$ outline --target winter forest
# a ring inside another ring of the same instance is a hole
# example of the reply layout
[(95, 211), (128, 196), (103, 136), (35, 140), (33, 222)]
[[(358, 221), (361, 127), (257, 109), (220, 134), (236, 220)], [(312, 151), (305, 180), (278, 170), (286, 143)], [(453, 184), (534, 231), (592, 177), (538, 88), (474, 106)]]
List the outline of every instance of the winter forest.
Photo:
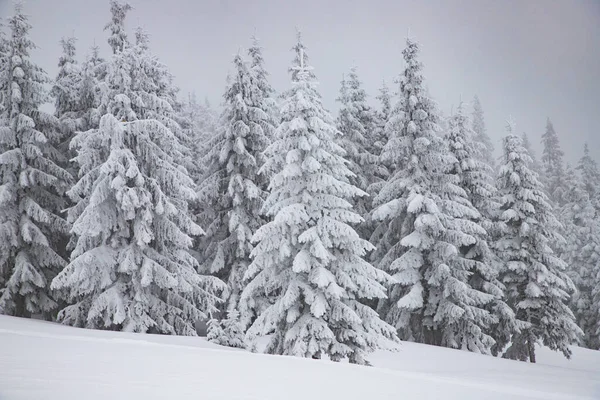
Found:
[[(62, 54), (57, 54), (58, 74), (50, 78), (31, 56), (30, 24), (23, 5), (17, 4), (0, 29), (0, 314), (41, 319), (81, 328), (169, 335), (197, 335), (197, 322), (208, 322), (207, 339), (217, 344), (269, 353), (369, 365), (369, 352), (401, 346), (400, 341), (411, 341), (536, 363), (536, 343), (571, 357), (571, 344), (600, 350), (600, 171), (595, 150), (582, 143), (578, 164), (567, 163), (551, 119), (539, 121), (541, 138), (526, 137), (508, 116), (501, 151), (496, 150), (486, 131), (485, 106), (477, 98), (456, 104), (450, 116), (443, 116), (428, 90), (416, 37), (406, 38), (396, 81), (367, 96), (357, 67), (341, 72), (336, 116), (324, 106), (307, 44), (300, 33), (290, 42), (289, 85), (277, 91), (271, 86), (260, 42), (249, 31), (248, 47), (234, 57), (218, 109), (177, 88), (168, 67), (153, 54), (151, 37), (141, 28), (130, 31), (132, 8), (125, 2), (109, 0), (111, 17), (103, 31), (112, 53), (102, 55), (99, 48), (67, 36), (61, 40)], [(542, 140), (543, 153), (535, 157), (532, 141)], [(46, 102), (55, 105), (53, 114), (41, 110)]]

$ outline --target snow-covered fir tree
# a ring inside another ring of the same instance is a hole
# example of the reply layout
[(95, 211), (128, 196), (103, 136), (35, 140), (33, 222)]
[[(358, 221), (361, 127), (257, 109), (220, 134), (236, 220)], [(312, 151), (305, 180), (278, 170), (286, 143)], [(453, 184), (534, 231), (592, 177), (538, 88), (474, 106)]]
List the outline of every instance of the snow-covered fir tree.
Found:
[(374, 112), (374, 129), (371, 146), (372, 152), (376, 157), (376, 162), (375, 179), (370, 184), (367, 191), (370, 196), (370, 211), (367, 218), (371, 225), (370, 229), (371, 237), (376, 230), (377, 224), (373, 222), (372, 218), (373, 206), (373, 200), (377, 195), (390, 175), (390, 171), (394, 170), (393, 159), (382, 157), (383, 150), (389, 139), (388, 135), (390, 131), (386, 127), (392, 112), (392, 102), (390, 92), (388, 87), (384, 81), (376, 98), (380, 103), (380, 109)]
[(69, 37), (67, 38), (62, 38), (60, 42), (63, 51), (58, 63), (59, 70), (50, 94), (54, 97), (55, 103), (55, 116), (60, 119), (66, 116), (73, 119), (73, 114), (78, 111), (80, 104), (79, 96), (81, 91), (81, 74), (80, 67), (75, 58), (76, 54), (76, 37)]
[(479, 213), (470, 219), (482, 226), (486, 232), (474, 232), (475, 244), (460, 247), (458, 251), (465, 259), (466, 268), (469, 274), (468, 284), (474, 289), (492, 295), (492, 300), (485, 306), (491, 315), (483, 314), (479, 321), (484, 330), (494, 338), (495, 342), (491, 349), (493, 354), (497, 355), (511, 339), (511, 335), (518, 330), (518, 323), (515, 319), (515, 314), (504, 300), (504, 285), (498, 280), (500, 261), (488, 244), (497, 233), (497, 225), (495, 221), (499, 208), (499, 204), (497, 200), (492, 168), (481, 160), (482, 152), (486, 151), (476, 139), (476, 134), (470, 127), (469, 121), (464, 112), (464, 105), (460, 103), (455, 113), (449, 120), (447, 139), (450, 151), (456, 159), (452, 168), (451, 172), (458, 177), (458, 186), (465, 191), (468, 200)]
[(111, 32), (108, 41), (114, 55), (124, 51), (129, 44), (129, 40), (125, 28), (124, 22), (128, 12), (132, 10), (131, 5), (125, 2), (121, 2), (117, 0), (110, 0), (111, 21), (105, 25), (104, 30)]
[(568, 265), (567, 273), (574, 283), (577, 289), (573, 295), (570, 304), (576, 318), (577, 323), (584, 333), (582, 344), (590, 348), (596, 349), (600, 348), (600, 335), (597, 331), (597, 326), (600, 321), (600, 314), (594, 305), (592, 292), (598, 281), (596, 276), (600, 263), (600, 222), (595, 216), (595, 211), (580, 176), (568, 165), (565, 172), (565, 181), (569, 189), (565, 194), (564, 199), (565, 203), (558, 212), (559, 218), (563, 225), (563, 235), (566, 241), (561, 248), (561, 257)]
[[(374, 153), (375, 120), (373, 112), (367, 103), (366, 94), (358, 77), (355, 66), (342, 81), (339, 96), (337, 100), (340, 104), (339, 114), (336, 122), (338, 129), (342, 134), (337, 143), (344, 149), (349, 168), (353, 174), (350, 178), (351, 184), (366, 192), (371, 184), (381, 180), (381, 174), (377, 174), (378, 165), (378, 158)], [(353, 209), (366, 220), (365, 222), (356, 228), (362, 239), (369, 239), (373, 230), (367, 214), (371, 211), (371, 198), (366, 195), (353, 199)]]
[(596, 210), (596, 215), (600, 217), (600, 170), (597, 163), (590, 154), (588, 144), (584, 143), (584, 153), (578, 164), (577, 169), (581, 175), (584, 187), (588, 194), (589, 198)]
[(542, 163), (544, 170), (545, 188), (550, 199), (555, 207), (561, 207), (566, 203), (565, 197), (570, 189), (566, 184), (565, 179), (564, 160), (563, 162), (564, 153), (560, 146), (559, 140), (552, 123), (549, 118), (547, 120), (546, 131), (542, 136), (543, 151), (542, 156)]
[(375, 143), (376, 153), (378, 155), (380, 154), (388, 139), (386, 133), (385, 127), (391, 115), (392, 109), (392, 103), (390, 91), (385, 81), (384, 80), (376, 98), (380, 103), (380, 109), (375, 113), (376, 123), (376, 139)]
[(48, 99), (45, 87), (50, 81), (43, 70), (31, 61), (30, 52), (35, 46), (29, 37), (30, 25), (21, 5), (17, 3), (12, 17), (8, 21), (10, 35), (6, 44), (7, 56), (0, 80), (2, 107), (0, 117), (0, 276), (0, 313), (21, 316), (40, 315), (48, 319), (58, 305), (53, 299), (49, 288), (51, 280), (65, 264), (65, 260), (58, 254), (62, 252), (58, 247), (68, 230), (68, 223), (58, 215), (65, 205), (63, 196), (71, 180), (69, 173), (59, 166), (60, 154), (56, 147), (59, 138), (58, 121), (52, 116), (40, 111), (39, 107)]
[(241, 322), (239, 312), (234, 309), (227, 311), (227, 318), (223, 319), (224, 320), (211, 319), (208, 324), (208, 328), (207, 339), (216, 344), (229, 347), (242, 348), (246, 348), (243, 322)]
[(480, 145), (481, 149), (478, 156), (479, 161), (485, 162), (488, 165), (494, 170), (496, 169), (496, 164), (494, 154), (494, 146), (492, 141), (487, 132), (485, 122), (483, 109), (478, 96), (476, 95), (473, 100), (472, 129), (475, 133), (475, 139)]
[[(259, 173), (259, 169), (263, 164), (263, 153), (270, 140), (272, 121), (265, 107), (263, 89), (255, 85), (260, 82), (250, 73), (248, 63), (238, 54), (233, 61), (235, 72), (230, 77), (228, 86), (224, 95), (224, 108), (220, 130), (208, 143), (209, 152), (203, 162), (206, 169), (198, 187), (200, 209), (199, 220), (206, 228), (206, 235), (199, 242), (200, 262), (207, 271), (215, 274), (227, 282), (228, 287), (227, 310), (238, 309), (239, 296), (244, 287), (243, 278), (249, 264), (253, 245), (250, 240), (263, 222), (260, 212), (264, 201), (267, 182)], [(244, 314), (241, 319), (247, 324), (249, 316)]]
[[(180, 163), (184, 155), (180, 152), (181, 144), (172, 129), (176, 124), (168, 96), (163, 97), (152, 70), (138, 71), (143, 66), (152, 65), (153, 60), (145, 60), (135, 57), (145, 55), (134, 47), (120, 46), (128, 40), (118, 33), (118, 41), (113, 35), (109, 40), (114, 52), (112, 59), (108, 62), (100, 109), (105, 111), (98, 128), (77, 134), (71, 143), (78, 151), (76, 161), (80, 169), (80, 179), (68, 193), (77, 204), (68, 213), (73, 222), (72, 234), (77, 237), (70, 264), (52, 281), (52, 288), (60, 292), (69, 305), (60, 311), (57, 319), (65, 324), (89, 328), (172, 334), (195, 335), (194, 322), (215, 311), (223, 285), (217, 278), (199, 274), (197, 261), (190, 253), (194, 237), (203, 234), (202, 229), (192, 220), (188, 207), (195, 198), (194, 183)], [(111, 1), (113, 20), (124, 25), (124, 15), (119, 14), (128, 6)], [(114, 26), (111, 32), (124, 32)]]
[(585, 272), (589, 271), (592, 285), (591, 292), (591, 303), (589, 310), (582, 310), (581, 322), (585, 330), (584, 335), (584, 342), (588, 347), (596, 350), (600, 349), (600, 238), (600, 220), (596, 218), (590, 230), (592, 240), (584, 249), (588, 257), (586, 260), (589, 268)]
[(78, 94), (80, 115), (77, 126), (80, 131), (86, 131), (99, 126), (99, 121), (100, 117), (98, 107), (99, 109), (101, 98), (101, 84), (105, 75), (107, 65), (105, 61), (100, 55), (98, 46), (94, 45), (87, 56), (81, 68), (81, 80)]
[(504, 357), (526, 361), (535, 362), (535, 345), (539, 343), (552, 349), (561, 351), (568, 358), (571, 354), (570, 345), (577, 341), (581, 331), (575, 322), (573, 314), (566, 304), (574, 288), (573, 283), (565, 273), (566, 264), (555, 255), (550, 245), (564, 240), (559, 234), (561, 226), (553, 214), (552, 209), (536, 173), (531, 169), (532, 161), (522, 144), (522, 139), (512, 133), (513, 127), (508, 124), (508, 136), (503, 140), (504, 160), (499, 172), (498, 187), (502, 200), (500, 220), (502, 224), (501, 238), (497, 242), (498, 254), (505, 263), (502, 273), (502, 280), (506, 287), (507, 302), (514, 310), (518, 319), (526, 323), (519, 333), (514, 334), (509, 348), (504, 352)]
[(538, 174), (538, 178), (541, 180), (542, 186), (543, 184), (544, 168), (537, 158), (536, 153), (533, 148), (529, 139), (529, 137), (524, 131), (521, 136), (522, 141), (522, 145), (526, 151), (529, 157), (530, 168), (536, 173)]
[(484, 329), (490, 321), (490, 314), (484, 307), (493, 300), (493, 296), (471, 287), (469, 283), (470, 270), (474, 263), (459, 252), (463, 248), (477, 245), (477, 238), (487, 234), (477, 221), (479, 215), (467, 198), (467, 194), (459, 185), (459, 177), (451, 170), (458, 161), (449, 151), (439, 133), (439, 118), (435, 105), (424, 88), (421, 63), (418, 59), (419, 45), (407, 38), (407, 46), (403, 52), (406, 67), (400, 79), (399, 101), (388, 124), (388, 129), (392, 129), (384, 155), (398, 160), (396, 169), (376, 198), (377, 207), (373, 217), (380, 220), (385, 228), (380, 240), (379, 267), (392, 273), (397, 282), (389, 288), (389, 299), (380, 304), (379, 309), (386, 320), (397, 328), (403, 339), (487, 353), (494, 342)]
[(335, 142), (339, 133), (330, 114), (323, 108), (312, 68), (307, 63), (306, 50), (298, 34), (292, 71), (292, 88), (285, 93), (281, 114), (282, 122), (278, 129), (275, 140), (267, 149), (267, 167), (276, 172), (271, 181), (269, 194), (264, 209), (273, 220), (262, 226), (253, 237), (258, 243), (252, 253), (254, 258), (246, 276), (252, 279), (242, 294), (242, 301), (250, 301), (254, 295), (266, 293), (272, 298), (272, 304), (261, 313), (248, 331), (247, 338), (271, 334), (266, 350), (268, 353), (318, 358), (325, 355), (336, 361), (347, 357), (351, 363), (367, 364), (366, 354), (388, 340), (397, 338), (393, 328), (380, 320), (376, 312), (362, 303), (363, 299), (381, 298), (385, 296), (383, 283), (389, 283), (389, 276), (373, 267), (361, 257), (373, 246), (360, 238), (350, 224), (361, 223), (361, 218), (351, 210), (350, 199), (366, 194), (348, 182), (351, 173), (343, 157), (344, 151)]
[(248, 55), (250, 59), (249, 69), (253, 83), (252, 88), (257, 91), (252, 95), (262, 104), (262, 108), (269, 118), (264, 123), (263, 129), (268, 132), (267, 134), (270, 138), (279, 122), (279, 111), (278, 106), (275, 100), (275, 91), (272, 87), (269, 81), (269, 74), (264, 65), (264, 59), (262, 54), (262, 50), (258, 38), (252, 36), (252, 44), (248, 50)]

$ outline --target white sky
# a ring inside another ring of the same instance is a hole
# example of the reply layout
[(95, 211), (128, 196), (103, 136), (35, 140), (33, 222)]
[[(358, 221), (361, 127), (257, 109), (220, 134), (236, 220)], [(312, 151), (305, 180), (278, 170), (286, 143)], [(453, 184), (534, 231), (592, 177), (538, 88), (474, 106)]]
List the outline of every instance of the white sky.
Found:
[[(600, 108), (600, 0), (438, 0), (416, 1), (382, 0), (307, 0), (299, 1), (265, 0), (129, 0), (135, 9), (129, 15), (127, 26), (130, 31), (140, 24), (151, 34), (151, 48), (171, 69), (183, 91), (195, 91), (200, 97), (207, 96), (213, 103), (219, 103), (233, 56), (239, 51), (245, 52), (253, 32), (261, 39), (273, 86), (280, 92), (290, 86), (287, 69), (292, 58), (290, 49), (294, 43), (296, 25), (302, 30), (326, 106), (335, 112), (337, 95), (342, 74), (355, 64), (372, 100), (384, 78), (390, 85), (402, 69), (402, 50), (407, 31), (421, 43), (425, 73), (431, 93), (446, 114), (459, 99), (470, 100), (475, 93), (479, 95), (485, 112), (488, 131), (499, 151), (506, 118), (510, 115), (515, 119), (518, 132), (527, 131), (540, 156), (539, 140), (545, 129), (546, 116), (551, 118), (569, 160), (574, 162), (580, 157), (584, 141), (589, 142), (591, 151), (600, 159), (600, 124), (597, 119)], [(78, 38), (78, 49), (81, 59), (95, 40), (102, 46), (104, 55), (108, 56), (104, 27), (109, 17), (108, 0), (25, 0), (25, 9), (33, 26), (32, 38), (39, 47), (33, 54), (34, 59), (52, 76), (56, 74), (60, 38), (74, 33)], [(12, 1), (0, 0), (0, 16), (5, 17), (11, 14)]]

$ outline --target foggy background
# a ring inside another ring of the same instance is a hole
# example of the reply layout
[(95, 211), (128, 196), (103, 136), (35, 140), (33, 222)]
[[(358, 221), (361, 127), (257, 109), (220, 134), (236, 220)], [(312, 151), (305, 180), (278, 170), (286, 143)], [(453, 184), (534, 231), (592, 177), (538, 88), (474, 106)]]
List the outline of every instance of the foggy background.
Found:
[[(373, 106), (379, 107), (375, 97), (384, 78), (393, 92), (397, 88), (393, 81), (403, 69), (401, 52), (407, 32), (421, 44), (421, 60), (425, 65), (424, 73), (431, 93), (446, 116), (461, 98), (468, 102), (478, 93), (485, 113), (487, 128), (499, 155), (505, 122), (509, 115), (515, 118), (517, 133), (528, 132), (539, 159), (541, 134), (545, 131), (546, 117), (550, 117), (559, 136), (568, 161), (576, 162), (582, 154), (583, 143), (587, 141), (596, 159), (600, 157), (600, 122), (600, 0), (449, 0), (445, 1), (323, 0), (284, 1), (272, 0), (128, 0), (135, 9), (128, 14), (127, 29), (131, 34), (136, 26), (143, 26), (151, 35), (151, 49), (170, 69), (183, 93), (195, 91), (200, 99), (207, 97), (215, 107), (220, 103), (233, 56), (239, 51), (245, 54), (252, 34), (256, 34), (264, 48), (264, 58), (274, 87), (279, 93), (289, 87), (288, 67), (293, 57), (290, 48), (295, 44), (295, 26), (300, 28), (318, 79), (325, 104), (333, 113), (337, 111), (336, 99), (342, 74), (355, 65)], [(77, 37), (78, 60), (82, 60), (95, 40), (101, 47), (103, 56), (108, 57), (107, 33), (102, 30), (109, 19), (109, 0), (26, 0), (24, 6), (33, 26), (31, 37), (38, 47), (32, 58), (54, 78), (60, 53), (60, 37), (73, 35)], [(7, 17), (12, 13), (13, 1), (0, 0), (0, 16)]]

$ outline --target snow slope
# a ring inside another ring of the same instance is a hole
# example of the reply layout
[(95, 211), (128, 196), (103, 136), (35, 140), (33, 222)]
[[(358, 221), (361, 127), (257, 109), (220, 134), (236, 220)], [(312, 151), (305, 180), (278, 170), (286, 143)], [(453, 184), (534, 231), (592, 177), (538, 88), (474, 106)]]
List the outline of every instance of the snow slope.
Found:
[(54, 400), (137, 399), (268, 400), (326, 400), (433, 399), (489, 400), (506, 399), (600, 399), (600, 353), (575, 347), (572, 360), (566, 360), (560, 355), (541, 348), (537, 365), (505, 360), (454, 350), (403, 342), (400, 352), (377, 352), (370, 358), (375, 367), (363, 367), (325, 361), (256, 354), (216, 346), (201, 338), (131, 334), (77, 329), (44, 322), (0, 316), (0, 400), (35, 399)]

